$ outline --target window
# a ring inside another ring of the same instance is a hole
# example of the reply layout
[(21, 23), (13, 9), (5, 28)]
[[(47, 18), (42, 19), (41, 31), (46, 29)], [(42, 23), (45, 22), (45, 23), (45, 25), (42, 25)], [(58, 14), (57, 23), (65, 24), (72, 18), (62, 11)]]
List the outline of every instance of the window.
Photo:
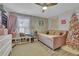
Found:
[(18, 25), (17, 26), (19, 34), (20, 33), (24, 33), (29, 34), (30, 32), (30, 19), (26, 18), (21, 16), (22, 17), (19, 17), (17, 21)]

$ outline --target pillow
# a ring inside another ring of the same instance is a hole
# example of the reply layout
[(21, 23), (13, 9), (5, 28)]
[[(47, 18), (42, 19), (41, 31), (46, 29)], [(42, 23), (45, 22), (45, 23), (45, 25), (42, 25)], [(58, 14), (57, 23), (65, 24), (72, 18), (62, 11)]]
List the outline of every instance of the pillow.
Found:
[(52, 34), (55, 35), (56, 32), (54, 30)]
[(60, 33), (61, 36), (63, 33)]
[(49, 31), (47, 31), (46, 34), (49, 34)]
[(51, 31), (50, 34), (53, 35), (55, 34), (55, 31)]
[(55, 35), (59, 35), (59, 33), (61, 32), (57, 31), (56, 30)]

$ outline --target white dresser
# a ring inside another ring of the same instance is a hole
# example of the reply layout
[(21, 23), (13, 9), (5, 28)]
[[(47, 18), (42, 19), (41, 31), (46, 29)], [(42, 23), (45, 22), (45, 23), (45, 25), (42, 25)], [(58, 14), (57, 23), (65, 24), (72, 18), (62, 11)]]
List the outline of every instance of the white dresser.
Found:
[(12, 35), (10, 34), (8, 35), (1, 35), (0, 38), (0, 56), (8, 56), (10, 53), (12, 49)]

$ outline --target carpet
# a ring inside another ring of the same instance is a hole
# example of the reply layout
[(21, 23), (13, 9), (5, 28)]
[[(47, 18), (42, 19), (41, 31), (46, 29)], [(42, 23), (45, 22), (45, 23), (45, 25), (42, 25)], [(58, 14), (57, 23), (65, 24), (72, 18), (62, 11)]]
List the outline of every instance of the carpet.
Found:
[(63, 50), (60, 48), (54, 51), (49, 48), (45, 45), (40, 42), (36, 41), (32, 43), (30, 43), (30, 42), (25, 44), (19, 45), (17, 45), (13, 48), (10, 56), (73, 56), (75, 55), (67, 52), (68, 51)]

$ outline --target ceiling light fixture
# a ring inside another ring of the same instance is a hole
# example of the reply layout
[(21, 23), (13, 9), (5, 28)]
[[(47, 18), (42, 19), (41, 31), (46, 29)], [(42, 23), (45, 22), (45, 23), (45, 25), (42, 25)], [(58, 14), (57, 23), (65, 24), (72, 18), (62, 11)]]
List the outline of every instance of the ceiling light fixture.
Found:
[(53, 6), (58, 4), (56, 3), (34, 3), (42, 7), (42, 12), (44, 12), (49, 8), (47, 7)]
[(42, 12), (46, 11), (48, 7), (47, 6), (43, 6), (42, 8)]

